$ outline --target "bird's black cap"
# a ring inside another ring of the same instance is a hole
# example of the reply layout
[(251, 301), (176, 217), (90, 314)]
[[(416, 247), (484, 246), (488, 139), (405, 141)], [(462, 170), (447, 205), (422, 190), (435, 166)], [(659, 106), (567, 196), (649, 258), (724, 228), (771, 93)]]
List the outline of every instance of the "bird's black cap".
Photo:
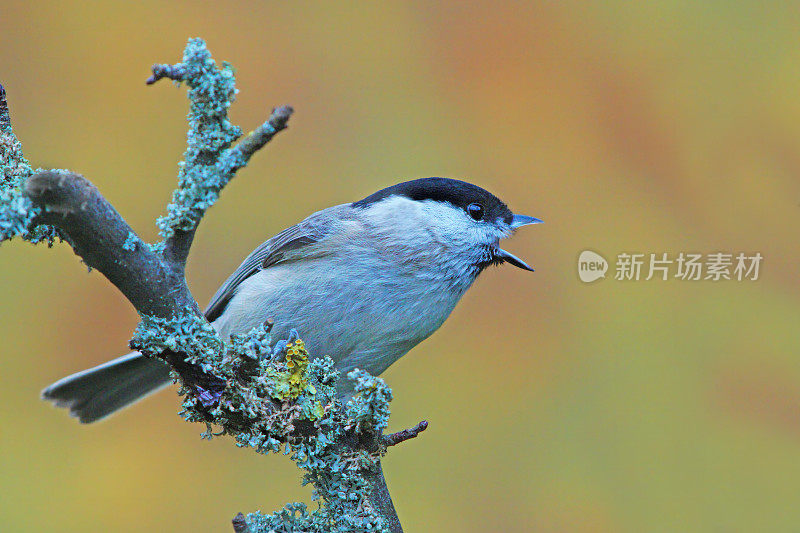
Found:
[(510, 224), (513, 218), (513, 214), (501, 200), (481, 187), (459, 180), (437, 177), (430, 177), (403, 182), (378, 191), (352, 204), (353, 207), (366, 207), (394, 195), (401, 196), (418, 201), (429, 200), (447, 202), (459, 208), (466, 209), (470, 204), (477, 203), (484, 207), (486, 215), (485, 220), (495, 220), (499, 218)]

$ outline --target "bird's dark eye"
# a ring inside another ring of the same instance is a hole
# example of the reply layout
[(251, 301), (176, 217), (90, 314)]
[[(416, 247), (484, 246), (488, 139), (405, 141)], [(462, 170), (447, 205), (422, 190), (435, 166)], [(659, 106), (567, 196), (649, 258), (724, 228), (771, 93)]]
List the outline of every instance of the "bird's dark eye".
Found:
[(478, 221), (483, 219), (485, 210), (481, 204), (473, 203), (468, 205), (466, 209), (468, 213), (474, 220)]

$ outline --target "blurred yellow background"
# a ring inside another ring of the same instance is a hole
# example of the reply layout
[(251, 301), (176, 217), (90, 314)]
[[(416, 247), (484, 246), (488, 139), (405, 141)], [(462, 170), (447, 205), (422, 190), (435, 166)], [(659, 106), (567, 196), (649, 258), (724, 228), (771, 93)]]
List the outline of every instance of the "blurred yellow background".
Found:
[[(799, 531), (800, 523), (800, 371), (797, 346), (800, 317), (797, 230), (800, 220), (800, 6), (786, 3), (607, 2), (410, 3), (196, 2), (29, 2), (5, 0), (0, 4), (0, 80), (7, 89), (14, 127), (33, 166), (70, 168), (93, 180), (144, 238), (151, 240), (174, 183), (185, 140), (186, 91), (167, 82), (145, 87), (151, 63), (179, 61), (187, 37), (203, 36), (216, 60), (232, 61), (241, 93), (230, 115), (246, 132), (266, 118), (272, 106), (289, 103), (297, 109), (289, 127), (238, 175), (202, 224), (189, 264), (190, 287), (202, 305), (254, 245), (320, 208), (357, 199), (403, 179), (437, 175), (467, 179), (496, 193), (516, 211), (543, 218), (547, 224), (521, 230), (506, 247), (538, 269), (532, 274), (508, 267), (485, 272), (442, 329), (383, 375), (396, 392), (390, 430), (430, 420), (426, 434), (391, 451), (383, 464), (406, 531), (619, 531)], [(262, 456), (235, 447), (231, 439), (199, 440), (202, 427), (181, 422), (176, 394), (162, 393), (103, 423), (84, 427), (38, 399), (39, 390), (57, 378), (124, 353), (138, 316), (99, 273), (88, 274), (66, 244), (51, 250), (14, 241), (0, 249), (2, 366), (0, 373), (0, 512), (4, 531), (227, 531), (237, 511), (272, 511), (293, 500), (310, 501), (293, 464), (282, 456)], [(618, 252), (761, 252), (764, 260), (758, 281), (617, 281), (579, 282), (575, 261), (584, 248), (613, 259)]]

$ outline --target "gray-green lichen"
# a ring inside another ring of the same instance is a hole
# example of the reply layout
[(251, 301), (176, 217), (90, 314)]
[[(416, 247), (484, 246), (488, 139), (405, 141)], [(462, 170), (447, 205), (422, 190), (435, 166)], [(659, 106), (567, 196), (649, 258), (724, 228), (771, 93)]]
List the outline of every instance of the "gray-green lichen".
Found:
[[(187, 311), (183, 317), (169, 320), (145, 316), (135, 333), (131, 346), (153, 356), (169, 350), (186, 354), (185, 361), (200, 368), (215, 381), (199, 379), (195, 382), (183, 380), (180, 392), (184, 397), (182, 416), (188, 421), (204, 422), (207, 426), (204, 438), (225, 434), (233, 436), (238, 446), (251, 448), (259, 453), (280, 452), (289, 456), (304, 471), (303, 484), (313, 484), (312, 497), (318, 502), (316, 510), (309, 511), (303, 503), (293, 503), (270, 515), (252, 513), (245, 518), (254, 533), (274, 531), (344, 532), (385, 530), (380, 517), (371, 507), (367, 495), (369, 485), (366, 478), (377, 466), (382, 451), (378, 448), (371, 452), (342, 444), (346, 431), (356, 440), (361, 433), (380, 435), (388, 420), (391, 391), (382, 380), (357, 369), (347, 376), (355, 381), (355, 394), (344, 409), (336, 395), (336, 384), (339, 376), (330, 357), (312, 358), (294, 331), (288, 339), (272, 343), (268, 326), (257, 327), (246, 335), (234, 336), (224, 343), (207, 322)], [(222, 428), (216, 434), (212, 426)]]
[(193, 313), (191, 309), (186, 309), (184, 313), (178, 317), (169, 319), (151, 316), (143, 316), (142, 320), (135, 330), (131, 343), (143, 352), (151, 354), (158, 354), (168, 351), (179, 351), (185, 355), (186, 362), (192, 364), (207, 365), (203, 370), (212, 370), (214, 366), (223, 357), (224, 345), (214, 329), (205, 319)]
[(388, 406), (392, 399), (392, 392), (382, 379), (375, 377), (364, 371), (356, 369), (348, 373), (347, 377), (355, 382), (355, 394), (346, 406), (347, 414), (350, 420), (354, 421), (357, 432), (367, 428), (373, 431), (380, 432), (387, 427), (390, 414)]
[(27, 178), (33, 173), (31, 166), (23, 154), (21, 144), (14, 134), (8, 115), (8, 110), (5, 98), (5, 92), (0, 86), (0, 167), (2, 171), (0, 178), (0, 190), (7, 191), (19, 189)]
[(32, 227), (34, 220), (39, 213), (39, 209), (26, 197), (22, 195), (22, 188), (25, 182), (33, 173), (31, 166), (23, 154), (21, 143), (14, 134), (8, 114), (8, 109), (5, 98), (5, 91), (0, 86), (0, 242), (19, 236), (31, 242), (36, 243), (44, 241), (51, 244), (56, 236), (54, 229), (46, 226)]
[(14, 189), (0, 191), (0, 242), (19, 236), (25, 237), (28, 234), (29, 228), (37, 214), (37, 210), (29, 199), (21, 195), (19, 191)]
[(139, 238), (134, 232), (130, 231), (127, 236), (126, 239), (122, 245), (122, 248), (129, 251), (135, 251), (136, 247), (140, 242)]
[(189, 86), (190, 111), (188, 116), (189, 130), (187, 137), (187, 149), (179, 166), (179, 186), (174, 193), (166, 215), (159, 218), (157, 222), (162, 238), (167, 240), (177, 230), (188, 231), (194, 229), (206, 210), (216, 202), (223, 187), (229, 182), (235, 171), (247, 163), (238, 151), (228, 149), (241, 134), (241, 129), (230, 122), (227, 113), (237, 93), (233, 68), (226, 61), (219, 70), (203, 40), (191, 38), (185, 49), (182, 63), (172, 67), (172, 72), (180, 72), (180, 80)]
[[(303, 503), (292, 503), (272, 514), (251, 513), (245, 518), (253, 533), (265, 533), (273, 531), (343, 532), (366, 531), (387, 531), (382, 520), (372, 507), (367, 497), (369, 485), (366, 477), (375, 472), (380, 458), (380, 449), (369, 452), (364, 449), (342, 445), (344, 432), (361, 426), (353, 432), (356, 439), (361, 432), (381, 433), (379, 425), (367, 425), (367, 419), (374, 420), (373, 413), (388, 413), (388, 402), (391, 398), (391, 392), (382, 380), (361, 372), (357, 377), (364, 381), (370, 381), (370, 385), (357, 391), (344, 414), (336, 400), (325, 409), (325, 415), (316, 422), (319, 430), (315, 435), (285, 444), (285, 453), (290, 453), (293, 461), (305, 471), (303, 484), (313, 484), (312, 498), (318, 502), (317, 508), (310, 512)], [(310, 367), (320, 361), (324, 361), (321, 376), (327, 376), (334, 365), (329, 358), (312, 360)], [(328, 379), (328, 386), (335, 386), (336, 376)]]

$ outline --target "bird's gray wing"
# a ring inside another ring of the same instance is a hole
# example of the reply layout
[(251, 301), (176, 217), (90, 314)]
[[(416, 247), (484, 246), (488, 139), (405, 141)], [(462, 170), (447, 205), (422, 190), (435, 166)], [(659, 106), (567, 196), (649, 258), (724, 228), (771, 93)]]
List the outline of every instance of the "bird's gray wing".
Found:
[(326, 255), (319, 248), (312, 245), (319, 243), (329, 236), (333, 228), (343, 218), (350, 218), (346, 215), (349, 205), (339, 205), (315, 213), (299, 223), (279, 233), (256, 248), (221, 286), (211, 299), (203, 314), (210, 323), (216, 320), (222, 313), (238, 287), (243, 281), (261, 270), (278, 264)]

